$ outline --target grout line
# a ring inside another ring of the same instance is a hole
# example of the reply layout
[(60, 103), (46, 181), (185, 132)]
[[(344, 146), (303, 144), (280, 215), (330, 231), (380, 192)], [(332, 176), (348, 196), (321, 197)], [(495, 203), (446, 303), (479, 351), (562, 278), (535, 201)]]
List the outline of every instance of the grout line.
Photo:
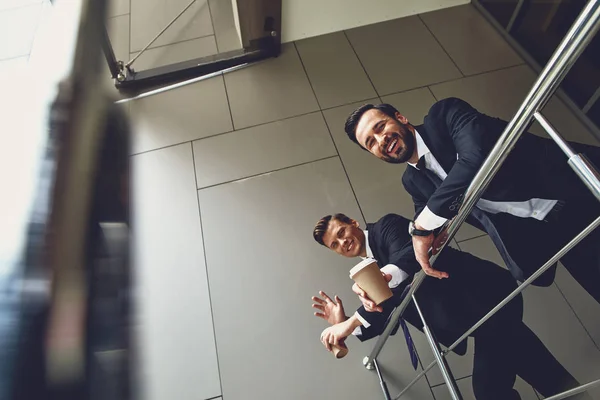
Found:
[(336, 143), (330, 128), (327, 122), (313, 86), (301, 56), (298, 50), (295, 41), (294, 46), (295, 48), (308, 81), (314, 96), (316, 100), (320, 110), (321, 115), (326, 126), (331, 140), (341, 164), (347, 179), (349, 185), (351, 189), (360, 212), (364, 222), (367, 223), (364, 213), (361, 206), (359, 202), (355, 191), (350, 179), (345, 165), (342, 159)]
[(217, 396), (206, 399), (204, 400), (211, 400), (222, 399), (222, 395), (218, 395), (220, 396)]
[(211, 23), (212, 27), (213, 35), (215, 38), (215, 43), (217, 50), (217, 54), (219, 53), (218, 40), (217, 42), (216, 36), (215, 21), (214, 21), (212, 12), (210, 4), (210, 0), (206, 0), (206, 3), (208, 7)]
[(197, 188), (198, 191), (236, 182), (254, 178), (289, 169), (313, 163), (335, 158), (339, 158), (338, 154), (329, 156), (313, 160), (297, 164), (287, 166), (276, 169), (238, 178), (227, 181), (205, 186), (201, 188)]
[(427, 88), (433, 97), (436, 101), (436, 102), (439, 101), (439, 100), (432, 90), (430, 86), (427, 86)]
[(319, 110), (322, 110), (320, 103), (315, 91), (312, 83), (306, 69), (305, 65), (297, 47), (296, 41), (294, 41), (293, 44), (306, 77), (308, 81), (311, 88), (311, 90), (319, 108)]
[[(228, 106), (231, 122), (232, 130), (235, 131), (236, 131), (233, 117), (232, 112), (231, 106), (229, 98), (225, 76), (222, 74), (221, 76), (223, 80), (225, 94), (226, 96)], [(215, 43), (216, 41), (216, 36), (215, 38)]]
[(363, 63), (347, 35), (347, 31), (345, 29), (343, 32), (346, 39), (354, 53), (356, 57), (364, 72), (372, 86), (375, 92), (378, 97), (381, 97), (374, 84)]
[[(594, 338), (588, 330), (587, 328), (569, 301), (567, 297), (561, 289), (556, 279), (554, 283), (556, 287), (561, 294), (567, 304), (589, 337), (594, 344), (597, 349), (600, 350), (600, 346), (594, 339)], [(565, 269), (567, 268), (563, 266)]]
[(460, 240), (455, 239), (457, 243), (458, 244), (462, 243), (476, 239), (486, 236), (488, 236), (488, 234), (486, 233), (481, 233), (483, 234), (478, 234), (478, 236), (473, 237), (459, 241)]
[[(213, 310), (211, 293), (209, 277), (207, 257), (206, 258), (205, 236), (204, 236), (202, 219), (199, 196), (196, 188), (195, 193), (197, 201), (198, 207), (198, 212), (200, 227), (202, 238), (203, 258), (204, 256), (206, 278), (208, 295), (209, 299), (209, 304), (211, 312), (211, 318), (213, 330), (213, 334), (215, 345), (215, 352), (217, 364), (218, 373), (219, 377), (220, 389), (221, 395), (223, 394), (222, 380), (221, 375), (219, 357), (215, 324), (214, 319), (214, 312)], [(196, 183), (195, 185), (197, 188), (197, 176), (196, 169), (194, 152), (192, 143), (190, 143), (191, 150), (193, 163), (194, 175)], [(216, 399), (222, 396), (217, 396), (211, 399)]]
[(444, 52), (452, 62), (462, 76), (465, 77), (465, 75), (451, 56), (429, 27), (422, 18), (420, 14), (416, 14), (418, 18), (432, 36), (437, 43)]
[(354, 197), (364, 222), (368, 223), (367, 219), (366, 219), (360, 203), (356, 194), (356, 192), (349, 177), (346, 166), (345, 165), (340, 154), (329, 125), (322, 112), (321, 112), (331, 138), (332, 142), (340, 160), (341, 164)]
[[(468, 375), (460, 378), (456, 378), (455, 381), (458, 381), (463, 380), (468, 378), (472, 378), (472, 375)], [(445, 384), (447, 383), (443, 382), (432, 386), (431, 387), (432, 389), (438, 387), (447, 385)]]
[(520, 63), (513, 64), (508, 66), (500, 67), (489, 70), (474, 73), (470, 74), (465, 74), (464, 78), (468, 78), (477, 76), (489, 73), (500, 71), (502, 70), (520, 66), (527, 65), (525, 62), (518, 62)]

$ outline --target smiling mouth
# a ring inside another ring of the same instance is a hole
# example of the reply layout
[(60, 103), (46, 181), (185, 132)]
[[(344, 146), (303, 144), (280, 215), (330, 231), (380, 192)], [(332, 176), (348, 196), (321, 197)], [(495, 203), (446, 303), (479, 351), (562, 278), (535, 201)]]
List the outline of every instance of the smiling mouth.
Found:
[(351, 251), (354, 247), (354, 241), (351, 241), (346, 250), (346, 252), (347, 252)]
[(393, 139), (387, 147), (386, 150), (386, 152), (390, 155), (394, 154), (394, 151), (398, 143), (398, 139)]

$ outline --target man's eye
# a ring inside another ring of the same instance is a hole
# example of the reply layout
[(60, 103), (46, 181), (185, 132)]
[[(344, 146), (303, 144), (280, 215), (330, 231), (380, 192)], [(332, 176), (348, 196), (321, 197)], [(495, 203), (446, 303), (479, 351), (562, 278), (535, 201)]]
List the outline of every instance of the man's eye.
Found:
[(332, 243), (331, 248), (334, 249), (337, 247), (337, 242), (333, 242), (335, 243)]

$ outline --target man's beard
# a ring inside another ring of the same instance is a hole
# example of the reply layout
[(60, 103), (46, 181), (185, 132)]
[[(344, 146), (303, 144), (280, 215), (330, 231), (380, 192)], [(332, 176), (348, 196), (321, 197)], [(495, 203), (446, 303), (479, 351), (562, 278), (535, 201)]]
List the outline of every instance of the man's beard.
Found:
[(415, 148), (415, 138), (412, 133), (408, 128), (407, 125), (403, 124), (398, 121), (399, 127), (399, 133), (393, 136), (390, 140), (386, 141), (384, 151), (397, 136), (403, 142), (403, 146), (400, 152), (397, 157), (392, 157), (383, 151), (381, 159), (389, 163), (399, 164), (407, 162), (411, 158)]

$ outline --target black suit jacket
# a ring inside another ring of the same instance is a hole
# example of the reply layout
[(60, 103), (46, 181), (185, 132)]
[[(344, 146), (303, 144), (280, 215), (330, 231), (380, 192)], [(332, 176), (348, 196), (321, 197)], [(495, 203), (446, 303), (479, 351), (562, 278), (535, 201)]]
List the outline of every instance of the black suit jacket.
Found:
[[(515, 288), (515, 283), (509, 272), (494, 264), (471, 255), (447, 247), (436, 261), (436, 268), (449, 272), (450, 278), (442, 280), (427, 278), (420, 287), (416, 296), (428, 322), (439, 342), (448, 347), (461, 335)], [(362, 341), (367, 340), (381, 333), (389, 316), (395, 307), (400, 304), (402, 291), (412, 280), (412, 276), (422, 269), (415, 258), (408, 229), (408, 219), (395, 214), (388, 214), (374, 224), (368, 224), (369, 245), (380, 268), (388, 264), (394, 264), (411, 276), (394, 290), (394, 297), (382, 303), (383, 313), (369, 313), (362, 306), (357, 312), (370, 324), (369, 328), (362, 327), (362, 334), (357, 337)], [(492, 318), (476, 333), (488, 331), (500, 334), (508, 325), (505, 321), (521, 321), (522, 313), (522, 304), (518, 298), (507, 308)], [(422, 325), (412, 302), (403, 315), (406, 320), (421, 331)], [(466, 341), (454, 350), (461, 355), (466, 352)]]
[[(464, 101), (456, 98), (448, 98), (435, 103), (424, 120), (424, 124), (415, 127), (432, 154), (448, 175), (438, 188), (424, 172), (408, 166), (402, 178), (403, 185), (412, 197), (417, 215), (427, 206), (435, 214), (451, 220), (456, 215), (465, 191), (507, 125), (505, 121), (482, 114)], [(524, 133), (483, 195), (483, 199), (495, 201), (525, 201), (535, 198), (560, 200), (568, 204), (595, 204), (590, 194), (567, 164), (567, 158), (553, 141), (528, 133)], [(553, 255), (564, 243), (554, 240), (555, 233), (547, 229), (547, 224), (532, 218), (520, 218), (502, 213), (493, 215), (488, 213), (512, 258), (527, 277)], [(571, 143), (575, 150), (586, 154), (600, 166), (600, 151), (597, 147)], [(536, 282), (544, 287), (553, 281), (553, 270)], [(479, 228), (484, 229), (472, 216), (466, 221)], [(523, 277), (523, 272), (513, 271), (514, 277)], [(510, 266), (509, 260), (505, 258), (505, 263)]]

